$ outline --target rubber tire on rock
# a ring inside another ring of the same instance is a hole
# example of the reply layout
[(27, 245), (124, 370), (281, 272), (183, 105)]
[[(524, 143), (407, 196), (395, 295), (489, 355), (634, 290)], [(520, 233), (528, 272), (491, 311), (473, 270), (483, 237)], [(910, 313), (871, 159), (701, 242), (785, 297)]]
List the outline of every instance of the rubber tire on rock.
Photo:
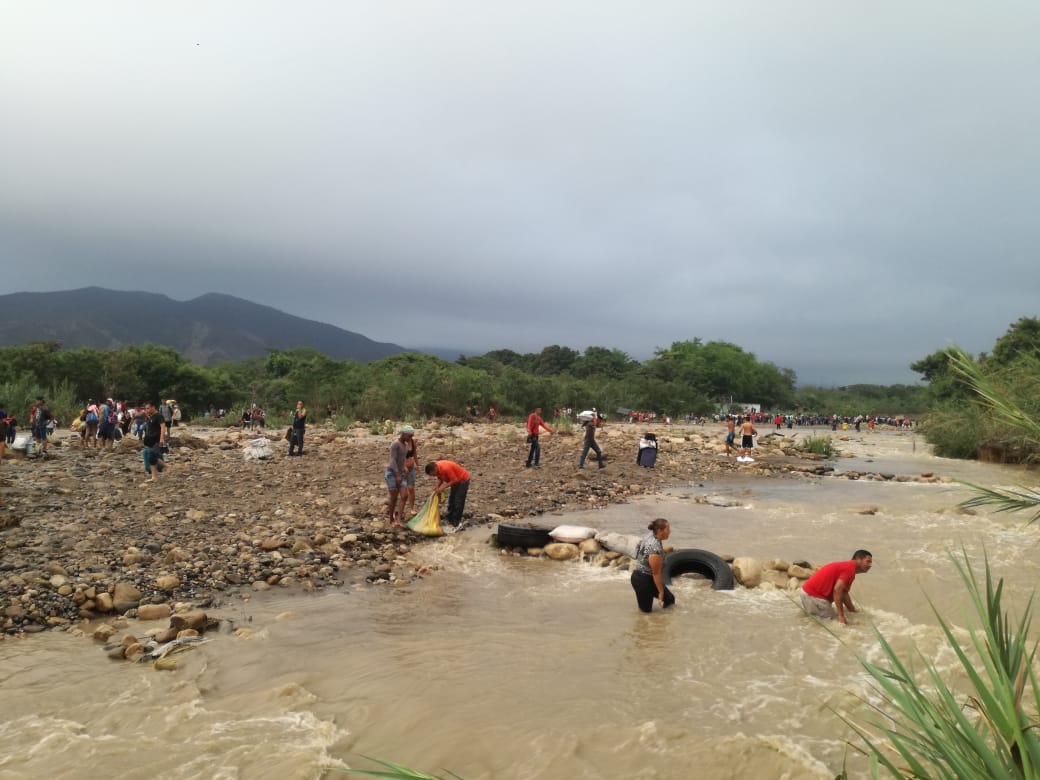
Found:
[(536, 548), (544, 547), (553, 541), (549, 534), (550, 529), (499, 523), (497, 531), (497, 542), (499, 547)]
[(667, 586), (671, 583), (672, 578), (681, 574), (694, 572), (702, 575), (712, 580), (714, 590), (732, 590), (734, 586), (733, 574), (729, 564), (717, 555), (706, 550), (694, 549), (680, 549), (666, 555), (663, 562), (662, 573), (663, 584)]

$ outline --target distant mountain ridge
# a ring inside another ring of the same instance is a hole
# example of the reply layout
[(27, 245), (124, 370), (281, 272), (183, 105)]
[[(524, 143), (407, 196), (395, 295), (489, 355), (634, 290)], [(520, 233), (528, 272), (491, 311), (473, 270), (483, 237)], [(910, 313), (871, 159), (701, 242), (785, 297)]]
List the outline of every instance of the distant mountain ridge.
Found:
[(171, 347), (196, 364), (208, 365), (266, 355), (268, 348), (285, 349), (309, 346), (336, 360), (374, 361), (409, 350), (396, 344), (376, 342), (360, 334), (290, 314), (226, 294), (208, 293), (181, 303), (161, 294), (110, 290), (94, 286), (74, 290), (51, 292), (21, 292), (0, 296), (0, 346), (24, 345), (35, 341), (58, 340), (65, 349), (90, 348), (113, 350), (146, 342)]

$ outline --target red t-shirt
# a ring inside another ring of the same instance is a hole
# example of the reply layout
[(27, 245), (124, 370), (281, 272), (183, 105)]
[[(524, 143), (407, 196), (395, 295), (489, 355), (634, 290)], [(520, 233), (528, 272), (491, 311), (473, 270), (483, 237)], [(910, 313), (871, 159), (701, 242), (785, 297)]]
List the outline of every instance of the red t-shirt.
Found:
[(449, 483), (456, 483), (470, 480), (470, 475), (468, 471), (456, 463), (445, 460), (436, 461), (436, 475), (441, 481)]
[(816, 571), (803, 585), (803, 590), (810, 596), (828, 601), (833, 601), (833, 592), (838, 580), (842, 580), (846, 584), (846, 591), (852, 586), (856, 573), (856, 564), (854, 560), (848, 560), (826, 564)]
[(549, 427), (545, 426), (543, 418), (535, 413), (530, 413), (527, 423), (527, 430), (529, 434), (538, 434), (540, 429), (544, 427), (547, 429)]

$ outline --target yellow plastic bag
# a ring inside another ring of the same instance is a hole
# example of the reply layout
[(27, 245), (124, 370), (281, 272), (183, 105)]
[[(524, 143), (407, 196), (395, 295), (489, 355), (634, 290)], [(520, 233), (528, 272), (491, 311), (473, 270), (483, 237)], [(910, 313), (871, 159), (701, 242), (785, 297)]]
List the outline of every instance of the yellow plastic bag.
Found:
[(407, 524), (411, 530), (419, 534), (430, 536), (439, 536), (444, 534), (440, 524), (439, 513), (441, 494), (433, 493), (420, 510)]

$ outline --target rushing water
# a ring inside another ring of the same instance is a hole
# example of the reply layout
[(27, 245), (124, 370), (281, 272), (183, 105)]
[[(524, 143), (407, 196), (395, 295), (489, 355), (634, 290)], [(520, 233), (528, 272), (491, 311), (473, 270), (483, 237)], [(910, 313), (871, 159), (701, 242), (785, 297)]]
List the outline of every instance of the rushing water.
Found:
[[(768, 479), (749, 473), (721, 484), (679, 487), (637, 503), (550, 519), (639, 534), (654, 516), (671, 518), (674, 547), (701, 547), (723, 554), (822, 562), (847, 557), (859, 546), (874, 552), (874, 569), (856, 580), (852, 595), (862, 610), (838, 638), (806, 619), (785, 592), (757, 590), (712, 591), (705, 581), (683, 578), (674, 585), (678, 607), (646, 616), (638, 612), (625, 574), (585, 565), (501, 556), (486, 544), (487, 532), (471, 531), (417, 548), (435, 571), (417, 585), (311, 595), (289, 595), (227, 606), (218, 613), (257, 630), (250, 639), (223, 635), (185, 655), (172, 673), (108, 660), (89, 640), (56, 633), (0, 643), (0, 779), (55, 777), (190, 778), (312, 778), (325, 776), (325, 767), (368, 766), (362, 755), (387, 758), (433, 772), (452, 771), (468, 778), (832, 778), (841, 767), (852, 732), (836, 713), (865, 721), (872, 689), (854, 654), (879, 659), (875, 625), (899, 648), (912, 640), (944, 670), (956, 670), (956, 661), (944, 647), (927, 599), (962, 626), (966, 599), (947, 552), (965, 549), (980, 565), (984, 551), (1007, 584), (1009, 604), (1023, 605), (1037, 580), (1039, 526), (1024, 527), (1023, 517), (950, 512), (967, 493), (955, 485), (814, 479)], [(910, 435), (879, 433), (842, 444), (858, 456), (838, 466), (906, 474), (930, 472), (996, 485), (1036, 481), (1023, 470), (935, 459)], [(742, 508), (721, 508), (695, 503), (692, 495), (708, 492), (738, 497)], [(865, 764), (849, 751), (848, 767), (861, 776)]]

